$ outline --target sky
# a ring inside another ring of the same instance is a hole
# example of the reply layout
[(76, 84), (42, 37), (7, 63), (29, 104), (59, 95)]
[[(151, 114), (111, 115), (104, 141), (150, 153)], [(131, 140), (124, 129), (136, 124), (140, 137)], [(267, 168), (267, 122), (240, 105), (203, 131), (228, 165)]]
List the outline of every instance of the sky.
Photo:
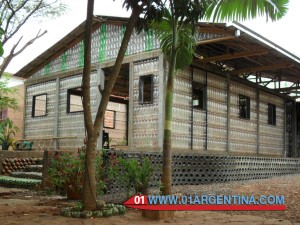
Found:
[[(47, 30), (47, 34), (37, 40), (20, 55), (13, 59), (6, 71), (12, 73), (16, 73), (23, 67), (66, 35), (82, 22), (86, 19), (86, 14), (87, 0), (63, 0), (68, 6), (68, 10), (61, 17), (50, 20), (49, 19), (41, 21), (32, 21), (26, 24), (20, 32), (24, 37), (23, 42), (30, 39), (35, 36), (37, 32), (41, 29), (41, 31)], [(299, 57), (300, 57), (300, 46), (299, 42), (300, 38), (299, 24), (300, 20), (300, 0), (290, 0), (289, 9), (286, 15), (280, 20), (276, 22), (266, 21), (266, 18), (259, 18), (254, 20), (241, 22), (246, 26), (256, 32), (282, 47)], [(118, 16), (127, 17), (131, 14), (122, 8), (122, 0), (109, 1), (95, 0), (94, 15)], [(9, 42), (4, 50), (8, 50), (12, 46), (13, 42)]]

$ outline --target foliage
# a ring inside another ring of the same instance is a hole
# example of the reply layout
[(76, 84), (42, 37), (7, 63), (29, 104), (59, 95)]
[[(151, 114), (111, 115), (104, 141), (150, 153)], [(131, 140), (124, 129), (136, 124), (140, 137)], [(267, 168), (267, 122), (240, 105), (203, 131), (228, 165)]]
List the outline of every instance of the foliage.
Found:
[(178, 1), (170, 1), (170, 9), (164, 8), (161, 20), (154, 20), (151, 25), (151, 26), (157, 33), (161, 44), (161, 48), (167, 60), (171, 62), (172, 53), (181, 60), (176, 60), (175, 69), (184, 69), (192, 63), (194, 53), (196, 44), (194, 36), (196, 24), (203, 15), (205, 11), (205, 5), (197, 3), (199, 1), (185, 1), (182, 0)]
[[(61, 153), (57, 152), (54, 158), (52, 159), (48, 169), (49, 180), (52, 185), (53, 190), (65, 195), (68, 189), (79, 190), (77, 191), (82, 192), (83, 178), (85, 166), (85, 150), (81, 149), (76, 156), (75, 154), (65, 152)], [(104, 172), (102, 165), (102, 158), (97, 155), (95, 163), (96, 170), (97, 192), (98, 194), (102, 194), (106, 187), (105, 183), (103, 182)]]
[(14, 137), (19, 130), (17, 126), (13, 123), (13, 121), (8, 118), (3, 121), (0, 122), (0, 145), (10, 147), (8, 146), (13, 146), (16, 140), (15, 141)]
[(133, 188), (135, 193), (137, 193), (144, 192), (149, 186), (149, 182), (150, 182), (153, 175), (154, 171), (151, 161), (147, 158), (142, 158), (144, 159), (140, 162), (139, 163), (137, 159), (126, 159), (119, 157), (118, 162), (114, 167), (110, 167), (108, 171), (109, 171), (110, 175), (110, 179), (115, 178), (117, 182), (118, 183), (125, 186), (126, 190), (127, 197), (130, 197), (132, 188)]
[[(1, 38), (0, 41), (3, 47), (15, 36), (19, 34), (22, 27), (31, 20), (35, 20), (47, 17), (50, 18), (56, 17), (62, 15), (67, 6), (60, 1), (56, 0), (2, 0), (0, 4), (0, 20), (2, 29), (2, 33), (4, 33)], [(22, 52), (37, 39), (44, 35), (46, 31), (42, 32), (38, 31), (35, 37), (34, 37), (25, 43), (21, 45), (20, 43), (24, 37), (22, 35), (12, 46), (10, 50), (8, 50), (6, 55), (3, 60), (0, 66), (0, 78), (8, 65), (13, 58)]]
[(6, 109), (10, 108), (11, 109), (17, 109), (18, 105), (18, 103), (16, 99), (10, 96), (16, 92), (16, 89), (6, 86), (8, 85), (9, 77), (8, 75), (4, 75), (2, 79), (0, 81), (0, 111)]
[(259, 0), (255, 1), (251, 0), (242, 0), (244, 1), (236, 0), (207, 0), (208, 7), (205, 15), (206, 19), (213, 19), (213, 21), (228, 21), (230, 22), (234, 20), (243, 21), (243, 20), (252, 19), (261, 16), (266, 16), (267, 21), (269, 18), (274, 21), (281, 19), (286, 13), (288, 8), (287, 7), (289, 0)]

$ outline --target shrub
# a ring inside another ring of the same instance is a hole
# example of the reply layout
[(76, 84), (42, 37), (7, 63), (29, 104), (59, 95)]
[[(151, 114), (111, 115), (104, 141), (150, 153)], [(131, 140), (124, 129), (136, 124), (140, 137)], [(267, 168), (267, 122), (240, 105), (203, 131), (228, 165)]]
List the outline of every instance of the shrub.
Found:
[[(49, 181), (52, 185), (51, 184), (52, 190), (61, 194), (67, 194), (68, 190), (72, 190), (76, 193), (80, 194), (82, 190), (83, 184), (85, 165), (85, 149), (83, 146), (78, 152), (78, 154), (74, 154), (65, 152), (59, 153), (61, 152), (56, 152), (54, 158), (52, 158), (48, 169), (48, 173)], [(96, 174), (97, 190), (97, 194), (102, 194), (106, 187), (105, 183), (103, 182), (104, 170), (102, 164), (102, 157), (97, 154), (96, 161)]]

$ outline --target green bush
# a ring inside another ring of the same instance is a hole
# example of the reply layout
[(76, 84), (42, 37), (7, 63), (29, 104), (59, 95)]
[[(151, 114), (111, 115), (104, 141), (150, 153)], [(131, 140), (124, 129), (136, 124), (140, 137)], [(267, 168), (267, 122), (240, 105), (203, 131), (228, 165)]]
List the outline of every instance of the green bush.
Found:
[(147, 158), (143, 158), (142, 162), (138, 162), (138, 160), (134, 159), (124, 159), (119, 157), (118, 160), (118, 166), (110, 168), (110, 178), (115, 178), (116, 182), (120, 184), (125, 186), (127, 197), (130, 197), (132, 189), (134, 190), (134, 193), (140, 193), (147, 194), (148, 190), (149, 184), (153, 175), (154, 170), (151, 161)]
[[(83, 185), (85, 166), (85, 149), (82, 147), (78, 154), (73, 154), (64, 152), (60, 153), (58, 151), (51, 160), (48, 170), (48, 175), (49, 181), (52, 185), (51, 186), (54, 191), (60, 194), (66, 194), (68, 189), (71, 188), (74, 190), (81, 192)], [(97, 192), (98, 195), (103, 194), (103, 191), (107, 188), (103, 180), (104, 174), (104, 170), (102, 164), (102, 156), (97, 155), (95, 164), (96, 168), (96, 172)]]

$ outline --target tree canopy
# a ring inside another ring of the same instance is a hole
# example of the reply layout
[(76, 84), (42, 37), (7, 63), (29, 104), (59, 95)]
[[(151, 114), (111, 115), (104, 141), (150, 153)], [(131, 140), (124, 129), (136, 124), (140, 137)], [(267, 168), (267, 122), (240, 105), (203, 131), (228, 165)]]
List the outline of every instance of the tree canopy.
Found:
[[(65, 11), (66, 5), (59, 0), (1, 0), (0, 7), (0, 26), (2, 29), (0, 32), (0, 41), (3, 47), (10, 41), (11, 41), (16, 34), (20, 33), (20, 29), (28, 22), (33, 19), (39, 19), (47, 17), (51, 18), (59, 16)], [(18, 55), (22, 52), (37, 39), (44, 35), (48, 31), (44, 30), (43, 32), (37, 31), (36, 35), (32, 37), (28, 42), (22, 43), (23, 35), (12, 45), (11, 49), (6, 52), (0, 65), (0, 78), (3, 73), (13, 58)], [(1, 52), (1, 45), (0, 47), (0, 54)]]

